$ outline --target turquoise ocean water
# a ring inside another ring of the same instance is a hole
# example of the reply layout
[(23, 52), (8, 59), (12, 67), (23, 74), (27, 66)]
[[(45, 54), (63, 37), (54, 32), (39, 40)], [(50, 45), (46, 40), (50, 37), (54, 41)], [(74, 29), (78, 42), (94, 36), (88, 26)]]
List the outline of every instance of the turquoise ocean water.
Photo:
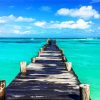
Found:
[[(73, 68), (78, 76), (81, 83), (86, 83), (90, 84), (91, 88), (91, 99), (94, 100), (100, 100), (100, 63), (100, 39), (57, 39), (57, 43), (61, 49), (62, 48), (64, 51), (65, 55), (68, 59), (69, 62), (70, 60), (73, 64)], [(45, 43), (46, 39), (16, 39), (18, 38), (14, 39), (8, 38), (10, 39), (0, 39), (0, 80), (4, 80), (5, 79), (7, 83), (8, 86), (11, 81), (12, 81), (19, 72), (20, 71), (20, 67), (19, 65), (20, 61), (27, 61), (28, 64), (31, 60), (31, 58), (37, 56), (37, 54), (39, 50)]]

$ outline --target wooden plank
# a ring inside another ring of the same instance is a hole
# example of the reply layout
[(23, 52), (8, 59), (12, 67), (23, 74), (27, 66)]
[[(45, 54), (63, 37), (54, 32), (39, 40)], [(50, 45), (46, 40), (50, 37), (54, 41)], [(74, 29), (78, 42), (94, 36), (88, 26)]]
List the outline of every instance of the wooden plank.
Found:
[(17, 76), (11, 83), (7, 88), (7, 100), (15, 99), (20, 100), (28, 99), (31, 100), (46, 100), (44, 99), (51, 100), (56, 100), (54, 99), (61, 100), (80, 100), (79, 85), (79, 81), (73, 71), (74, 70), (68, 71), (66, 69), (65, 63), (62, 59), (62, 53), (58, 47), (57, 46), (55, 42), (56, 41), (51, 41), (49, 45), (48, 43), (45, 48), (45, 51), (42, 51), (39, 56), (40, 57), (36, 57), (36, 61), (34, 63), (30, 63), (27, 67), (27, 72), (25, 76), (22, 76), (21, 73), (17, 75)]

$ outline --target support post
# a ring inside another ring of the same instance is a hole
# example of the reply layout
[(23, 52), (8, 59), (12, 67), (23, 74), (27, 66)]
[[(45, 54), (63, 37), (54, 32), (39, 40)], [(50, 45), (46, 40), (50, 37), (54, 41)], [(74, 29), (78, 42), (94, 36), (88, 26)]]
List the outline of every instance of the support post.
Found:
[(43, 52), (44, 50), (44, 48), (42, 48), (41, 47), (40, 52)]
[(90, 100), (90, 86), (87, 84), (80, 84), (80, 100)]
[(6, 88), (5, 90), (6, 86), (6, 81), (4, 80), (0, 80), (0, 100), (6, 100)]
[(41, 52), (38, 52), (38, 57), (40, 57)]
[(66, 67), (67, 71), (71, 71), (72, 67), (72, 63), (70, 62), (65, 62)]
[(64, 56), (63, 55), (62, 59), (64, 62), (67, 61), (66, 57)]
[(47, 41), (47, 44), (51, 45), (51, 40), (49, 38)]
[(26, 69), (26, 62), (20, 62), (20, 65), (21, 69), (20, 67), (22, 75), (26, 75), (27, 70)]
[(36, 58), (32, 58), (31, 61), (33, 63), (37, 62), (36, 61)]

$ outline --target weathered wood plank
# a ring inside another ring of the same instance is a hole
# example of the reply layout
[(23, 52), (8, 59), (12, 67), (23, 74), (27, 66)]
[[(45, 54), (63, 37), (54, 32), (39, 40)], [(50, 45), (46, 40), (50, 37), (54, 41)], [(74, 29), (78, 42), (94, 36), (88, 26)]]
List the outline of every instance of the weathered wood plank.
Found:
[(27, 67), (27, 72), (25, 76), (22, 76), (21, 73), (15, 78), (7, 88), (7, 100), (17, 99), (22, 100), (26, 99), (33, 100), (45, 100), (43, 99), (53, 100), (57, 99), (58, 100), (80, 100), (79, 86), (79, 82), (73, 71), (74, 70), (68, 71), (66, 70), (66, 66), (64, 61), (62, 60), (62, 56), (63, 56), (61, 51), (60, 50), (57, 46), (55, 42), (56, 41), (52, 41), (47, 45), (46, 45), (45, 49), (46, 50), (39, 53), (39, 57), (36, 57), (36, 61), (34, 63), (30, 63)]

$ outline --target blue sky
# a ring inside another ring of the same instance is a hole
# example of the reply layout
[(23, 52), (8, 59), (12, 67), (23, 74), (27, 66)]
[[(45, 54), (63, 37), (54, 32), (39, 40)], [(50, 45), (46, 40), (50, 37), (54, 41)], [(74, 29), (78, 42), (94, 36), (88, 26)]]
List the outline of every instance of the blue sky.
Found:
[(68, 38), (83, 38), (100, 37), (100, 0), (0, 0), (0, 37), (49, 37)]

